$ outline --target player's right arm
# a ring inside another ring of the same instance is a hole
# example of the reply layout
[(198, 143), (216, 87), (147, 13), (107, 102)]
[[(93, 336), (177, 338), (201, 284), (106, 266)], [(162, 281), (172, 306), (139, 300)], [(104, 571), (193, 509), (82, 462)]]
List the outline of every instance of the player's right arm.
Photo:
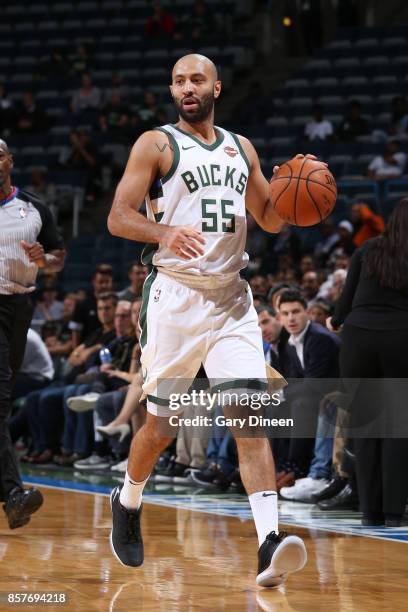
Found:
[(170, 226), (153, 222), (147, 219), (139, 210), (146, 197), (153, 182), (158, 174), (162, 176), (166, 174), (172, 163), (172, 154), (167, 137), (164, 133), (157, 131), (148, 131), (141, 136), (134, 145), (130, 154), (124, 174), (118, 185), (108, 219), (108, 229), (113, 235), (128, 239), (142, 242), (162, 244), (183, 259), (191, 259), (204, 253), (199, 245), (205, 242), (200, 232), (189, 226)]

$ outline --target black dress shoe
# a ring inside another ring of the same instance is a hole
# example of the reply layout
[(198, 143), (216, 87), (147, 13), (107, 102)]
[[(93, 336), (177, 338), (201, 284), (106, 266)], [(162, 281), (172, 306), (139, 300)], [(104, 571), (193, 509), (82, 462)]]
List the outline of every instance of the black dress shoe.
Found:
[(316, 504), (317, 503), (324, 500), (330, 499), (336, 495), (344, 488), (347, 483), (347, 479), (340, 477), (334, 477), (328, 484), (320, 493), (311, 496), (311, 501)]
[(381, 513), (373, 513), (371, 514), (363, 514), (361, 521), (362, 526), (373, 527), (377, 527), (384, 526), (385, 521), (384, 519), (384, 515)]
[(317, 506), (322, 510), (328, 511), (335, 510), (358, 510), (358, 499), (357, 494), (350, 484), (346, 484), (344, 488), (336, 495), (330, 499), (328, 499), (318, 502)]
[(39, 489), (33, 488), (26, 490), (15, 488), (10, 493), (6, 502), (3, 506), (4, 512), (6, 513), (10, 529), (14, 529), (22, 526), (28, 523), (30, 519), (30, 515), (37, 511), (41, 506), (43, 502), (43, 497)]

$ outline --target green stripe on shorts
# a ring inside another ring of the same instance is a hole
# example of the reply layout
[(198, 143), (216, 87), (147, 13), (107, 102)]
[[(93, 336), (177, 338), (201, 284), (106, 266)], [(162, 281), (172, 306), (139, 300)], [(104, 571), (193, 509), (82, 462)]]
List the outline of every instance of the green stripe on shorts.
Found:
[(143, 286), (142, 297), (142, 303), (139, 318), (139, 326), (141, 330), (140, 340), (140, 344), (143, 349), (147, 341), (147, 311), (149, 300), (151, 288), (152, 285), (157, 276), (157, 269), (153, 267), (153, 269), (145, 281)]

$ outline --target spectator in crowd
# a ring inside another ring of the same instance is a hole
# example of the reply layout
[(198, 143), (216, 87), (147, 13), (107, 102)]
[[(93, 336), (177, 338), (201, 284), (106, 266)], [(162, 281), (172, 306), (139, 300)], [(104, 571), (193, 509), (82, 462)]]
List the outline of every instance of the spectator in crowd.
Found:
[(339, 236), (339, 240), (336, 245), (336, 249), (341, 250), (347, 255), (351, 256), (355, 249), (353, 238), (354, 228), (351, 222), (347, 220), (342, 220), (337, 227), (337, 231)]
[(55, 207), (56, 201), (56, 188), (55, 184), (51, 183), (46, 180), (46, 174), (42, 169), (38, 168), (33, 168), (31, 172), (31, 183), (25, 188), (30, 192), (43, 200), (50, 208), (52, 211)]
[(351, 100), (348, 112), (339, 127), (337, 133), (339, 140), (344, 141), (355, 141), (360, 136), (366, 135), (368, 133), (369, 129), (367, 120), (362, 116), (362, 110), (360, 102), (356, 100)]
[[(285, 498), (295, 500), (305, 492), (309, 495), (318, 493), (328, 482), (331, 476), (330, 464), (333, 441), (319, 440), (317, 458), (314, 437), (305, 438), (301, 436), (309, 434), (315, 435), (317, 427), (319, 403), (322, 397), (321, 391), (310, 386), (307, 379), (322, 378), (334, 378), (338, 376), (338, 365), (339, 343), (337, 336), (321, 326), (309, 320), (306, 301), (299, 291), (289, 290), (280, 295), (279, 314), (281, 322), (289, 334), (288, 347), (288, 377), (295, 379), (306, 379), (304, 385), (300, 380), (292, 383), (284, 391), (285, 396), (290, 405), (290, 409), (295, 425), (295, 430), (290, 441), (285, 471), (278, 476), (277, 484)], [(295, 483), (295, 478), (298, 478), (294, 487), (287, 486)], [(310, 463), (314, 455), (315, 461)]]
[(267, 278), (264, 276), (257, 274), (250, 279), (249, 283), (253, 294), (258, 296), (262, 296), (265, 300), (269, 289)]
[(332, 218), (327, 218), (319, 224), (319, 230), (323, 238), (316, 243), (314, 250), (314, 256), (318, 259), (321, 264), (325, 264), (330, 254), (336, 246), (339, 241), (339, 234)]
[[(23, 460), (30, 463), (42, 464), (51, 461), (54, 455), (60, 456), (61, 437), (64, 426), (64, 406), (69, 396), (78, 394), (78, 388), (86, 392), (89, 388), (89, 384), (85, 384), (81, 387), (77, 387), (78, 377), (81, 373), (88, 372), (88, 381), (97, 376), (100, 363), (97, 352), (104, 346), (108, 346), (115, 340), (114, 318), (117, 301), (116, 295), (112, 292), (100, 294), (97, 301), (97, 311), (99, 322), (99, 327), (87, 336), (82, 344), (74, 349), (69, 358), (69, 363), (72, 368), (65, 376), (51, 386), (29, 394), (23, 407), (10, 421), (10, 428), (12, 439), (16, 440), (28, 424), (33, 442), (33, 447)], [(89, 439), (89, 429), (93, 422), (88, 417), (77, 419), (68, 411), (71, 418), (66, 427), (66, 435), (71, 440), (77, 435), (77, 448), (91, 451)], [(71, 466), (78, 457), (71, 457), (72, 452), (63, 453), (59, 464), (64, 465), (69, 463), (68, 456), (72, 459)], [(78, 419), (79, 424), (76, 428)]]
[(154, 127), (163, 123), (159, 120), (158, 116), (161, 110), (158, 105), (156, 96), (151, 90), (146, 90), (143, 95), (143, 101), (142, 105), (138, 108), (137, 112), (146, 130), (151, 129)]
[(160, 3), (156, 3), (153, 9), (153, 12), (147, 21), (145, 30), (146, 34), (149, 38), (172, 38), (176, 31), (176, 23), (172, 15), (167, 10), (160, 6)]
[(325, 327), (326, 327), (326, 319), (330, 316), (331, 312), (331, 307), (328, 301), (321, 298), (318, 298), (309, 305), (307, 313), (309, 320), (313, 321)]
[(216, 23), (213, 15), (207, 4), (202, 0), (196, 0), (188, 17), (183, 25), (183, 33), (185, 37), (190, 37), (194, 40), (204, 40), (210, 38), (216, 33)]
[(30, 392), (47, 386), (51, 381), (54, 375), (54, 369), (52, 361), (46, 346), (39, 334), (32, 329), (29, 329), (27, 335), (27, 342), (22, 365), (17, 375), (15, 386), (13, 392), (13, 400), (26, 396)]
[(89, 72), (84, 72), (81, 77), (81, 87), (74, 93), (71, 104), (71, 109), (74, 114), (80, 114), (87, 110), (96, 111), (100, 108), (101, 102), (101, 93), (98, 87), (93, 85), (92, 77)]
[(69, 326), (72, 332), (73, 349), (75, 349), (80, 343), (81, 339), (86, 338), (99, 327), (100, 323), (97, 314), (97, 299), (100, 294), (104, 294), (108, 292), (112, 292), (113, 284), (113, 272), (112, 267), (108, 264), (99, 264), (95, 269), (94, 273), (91, 280), (92, 289), (88, 296), (83, 300), (79, 301), (76, 305), (72, 319)]
[(385, 226), (383, 218), (379, 215), (374, 213), (367, 204), (361, 203), (357, 203), (352, 206), (351, 213), (351, 218), (354, 228), (353, 242), (356, 247), (360, 247), (364, 242), (383, 233)]
[(41, 329), (41, 335), (46, 345), (53, 362), (56, 378), (61, 378), (64, 373), (64, 367), (67, 359), (73, 348), (72, 339), (72, 334), (69, 328), (69, 325), (74, 313), (77, 300), (76, 294), (69, 293), (64, 296), (62, 315), (59, 321), (50, 321), (44, 324)]
[(308, 141), (320, 141), (331, 140), (333, 137), (334, 131), (332, 123), (328, 120), (324, 118), (324, 111), (322, 105), (316, 105), (313, 110), (313, 120), (309, 121), (306, 125), (304, 130), (304, 134)]
[(120, 94), (114, 92), (107, 103), (103, 108), (99, 118), (99, 126), (102, 132), (108, 133), (111, 141), (116, 142), (125, 142), (132, 139), (132, 134), (130, 118), (131, 114), (130, 108), (122, 101)]
[(406, 164), (406, 154), (401, 151), (401, 146), (399, 140), (392, 140), (386, 144), (383, 155), (379, 155), (374, 158), (369, 165), (367, 171), (367, 176), (377, 180), (385, 180), (400, 177), (404, 172)]
[(146, 266), (142, 264), (138, 261), (134, 261), (130, 263), (128, 270), (128, 276), (130, 283), (130, 285), (118, 293), (118, 299), (133, 302), (141, 297), (144, 282), (147, 276), (148, 270)]
[(391, 136), (397, 136), (406, 135), (407, 131), (408, 123), (408, 104), (406, 98), (403, 96), (395, 96), (392, 101), (392, 109), (391, 124), (388, 130), (388, 134)]
[(301, 287), (302, 294), (308, 303), (309, 307), (316, 297), (318, 293), (320, 285), (318, 280), (318, 276), (316, 271), (309, 271), (304, 274), (302, 278)]
[(72, 130), (69, 137), (71, 146), (66, 148), (60, 155), (59, 162), (61, 166), (74, 170), (83, 171), (86, 176), (86, 190), (88, 199), (94, 199), (95, 195), (99, 190), (100, 171), (99, 156), (99, 152), (97, 146), (92, 140), (89, 131), (84, 128), (76, 130)]
[(56, 286), (48, 286), (43, 289), (37, 301), (33, 316), (33, 320), (43, 322), (53, 320), (58, 320), (62, 318), (63, 310), (63, 303), (57, 299), (58, 293)]
[(80, 43), (77, 48), (75, 53), (71, 59), (71, 71), (76, 75), (82, 75), (85, 73), (89, 73), (92, 68), (92, 58), (90, 50), (88, 45), (84, 43)]
[(16, 107), (16, 131), (21, 134), (38, 133), (44, 133), (47, 129), (49, 125), (49, 120), (44, 110), (38, 105), (34, 95), (31, 91), (27, 91), (23, 95), (21, 100)]
[(265, 259), (270, 271), (276, 272), (277, 262), (281, 256), (289, 257), (292, 261), (296, 261), (300, 258), (301, 248), (299, 237), (294, 231), (291, 225), (287, 224), (282, 228), (280, 233), (271, 236), (271, 240), (269, 252), (265, 254)]
[(317, 297), (317, 299), (327, 300), (332, 304), (335, 302), (339, 295), (338, 291), (342, 289), (347, 275), (347, 271), (341, 268), (335, 270), (329, 275), (327, 279), (320, 287)]
[(119, 95), (123, 103), (127, 104), (129, 100), (130, 91), (128, 86), (124, 82), (122, 75), (118, 72), (113, 72), (111, 77), (111, 81), (108, 87), (105, 91), (104, 99), (107, 104), (111, 99), (112, 95), (116, 94)]
[(258, 322), (262, 332), (262, 336), (264, 344), (265, 357), (265, 361), (275, 369), (279, 371), (284, 376), (287, 370), (286, 359), (286, 347), (289, 335), (277, 316), (277, 312), (274, 308), (264, 303), (255, 308), (258, 314)]
[[(140, 368), (140, 358), (139, 331), (138, 322), (141, 304), (141, 299), (134, 301), (131, 308), (131, 320), (134, 328), (137, 341), (133, 346), (129, 371), (109, 369), (107, 373), (111, 377), (121, 378), (127, 386), (123, 386), (116, 390), (102, 393), (96, 400), (94, 416), (94, 425), (95, 433), (93, 453), (88, 458), (77, 461), (74, 465), (75, 469), (86, 471), (92, 469), (102, 469), (110, 466), (111, 458), (111, 451), (118, 456), (127, 455), (130, 441), (129, 435), (132, 429), (134, 434), (144, 424), (146, 413), (145, 405), (141, 405), (140, 401), (142, 394), (142, 374)], [(124, 460), (111, 467), (112, 471), (126, 472), (126, 462)], [(128, 425), (132, 421), (132, 428)], [(115, 439), (119, 434), (119, 440)]]
[(53, 459), (58, 465), (69, 466), (73, 465), (78, 461), (91, 455), (94, 445), (93, 411), (100, 395), (108, 391), (118, 390), (123, 387), (123, 377), (114, 375), (109, 376), (109, 372), (115, 370), (128, 372), (131, 364), (132, 349), (135, 343), (135, 336), (130, 314), (131, 306), (129, 302), (122, 301), (117, 304), (114, 317), (114, 339), (105, 347), (109, 352), (111, 361), (103, 364), (98, 358), (99, 366), (76, 378), (76, 384), (63, 388), (64, 429), (62, 442), (63, 452)]
[(6, 137), (11, 132), (14, 122), (14, 109), (12, 101), (9, 97), (5, 85), (2, 83), (0, 83), (0, 136)]
[(314, 258), (314, 256), (308, 254), (304, 255), (303, 255), (300, 261), (299, 269), (302, 275), (310, 271), (315, 271), (316, 269), (316, 262)]
[(57, 83), (59, 87), (65, 83), (67, 75), (71, 68), (70, 61), (62, 49), (55, 48), (52, 49), (48, 58), (43, 61), (40, 67), (40, 73), (44, 78), (48, 79), (50, 83)]
[(273, 287), (269, 290), (268, 295), (268, 303), (273, 309), (277, 311), (279, 307), (279, 301), (280, 297), (286, 290), (291, 289), (291, 284), (287, 282), (281, 282), (279, 283), (275, 283)]

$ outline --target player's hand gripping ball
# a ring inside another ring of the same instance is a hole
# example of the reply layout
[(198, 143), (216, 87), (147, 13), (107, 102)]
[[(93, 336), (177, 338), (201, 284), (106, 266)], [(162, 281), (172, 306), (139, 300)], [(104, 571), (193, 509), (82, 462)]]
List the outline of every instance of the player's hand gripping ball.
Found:
[(312, 226), (319, 223), (331, 214), (337, 199), (337, 188), (335, 179), (324, 162), (319, 161), (313, 156), (307, 156), (299, 155), (281, 165), (274, 173), (270, 183), (270, 199), (278, 215), (285, 221), (290, 224), (302, 227)]

